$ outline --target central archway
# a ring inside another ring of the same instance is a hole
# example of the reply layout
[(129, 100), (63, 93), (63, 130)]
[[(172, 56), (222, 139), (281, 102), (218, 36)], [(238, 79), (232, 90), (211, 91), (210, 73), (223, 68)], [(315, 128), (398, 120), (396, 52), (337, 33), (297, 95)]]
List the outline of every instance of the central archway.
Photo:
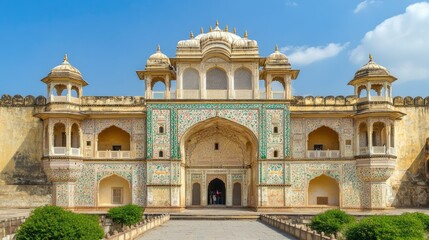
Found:
[[(257, 138), (253, 132), (248, 128), (240, 124), (224, 118), (217, 117), (202, 121), (190, 127), (182, 136), (180, 140), (180, 147), (183, 166), (182, 170), (187, 183), (183, 185), (182, 192), (185, 196), (185, 206), (195, 206), (198, 198), (197, 194), (200, 194), (201, 206), (209, 206), (215, 204), (229, 206), (240, 206), (245, 207), (257, 205), (257, 196), (258, 192), (256, 183), (258, 174), (257, 170), (258, 144)], [(200, 192), (197, 191), (195, 183), (200, 183)], [(216, 194), (216, 201), (213, 201), (213, 194), (219, 192), (220, 196)], [(240, 184), (235, 186), (234, 191), (234, 183)]]
[(219, 178), (215, 178), (209, 183), (207, 191), (208, 193), (208, 200), (207, 204), (210, 205), (225, 205), (226, 193), (225, 183), (221, 180)]

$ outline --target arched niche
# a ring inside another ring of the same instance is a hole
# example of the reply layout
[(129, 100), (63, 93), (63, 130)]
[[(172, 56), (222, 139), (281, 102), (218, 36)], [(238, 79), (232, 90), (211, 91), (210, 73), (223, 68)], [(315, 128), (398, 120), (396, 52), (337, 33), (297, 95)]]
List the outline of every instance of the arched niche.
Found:
[(183, 83), (183, 89), (186, 90), (199, 90), (200, 86), (200, 77), (199, 73), (196, 69), (192, 68), (187, 68), (183, 73), (182, 81)]
[(234, 89), (237, 90), (251, 90), (252, 88), (252, 72), (248, 69), (243, 67), (238, 69), (237, 69), (234, 74)]
[(322, 126), (308, 134), (308, 150), (339, 150), (339, 137), (338, 133), (330, 128), (325, 126)]
[(101, 131), (98, 135), (98, 140), (97, 144), (98, 148), (98, 151), (104, 151), (108, 150), (117, 151), (128, 151), (130, 150), (131, 140), (130, 134), (122, 129), (115, 126), (111, 126)]
[(98, 187), (98, 206), (113, 206), (130, 204), (132, 201), (132, 197), (130, 185), (128, 181), (122, 177), (115, 174), (104, 178), (99, 182)]
[(336, 206), (340, 206), (340, 190), (338, 182), (334, 179), (326, 175), (323, 174), (317, 177), (316, 177), (309, 182), (308, 191), (308, 205), (323, 205)]
[(226, 73), (223, 69), (216, 67), (215, 68), (209, 69), (206, 74), (206, 89), (209, 90), (227, 90), (228, 88), (228, 78)]

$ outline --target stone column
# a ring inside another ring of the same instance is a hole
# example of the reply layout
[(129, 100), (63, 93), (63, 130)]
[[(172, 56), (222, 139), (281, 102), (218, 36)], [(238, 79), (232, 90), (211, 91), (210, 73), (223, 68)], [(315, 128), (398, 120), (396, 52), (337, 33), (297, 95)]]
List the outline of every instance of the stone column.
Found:
[(384, 158), (380, 159), (360, 159), (356, 161), (357, 170), (357, 174), (359, 178), (363, 181), (363, 192), (362, 207), (366, 209), (383, 209), (387, 207), (387, 189), (386, 180), (392, 175), (395, 168), (395, 161), (389, 159)]
[(170, 79), (168, 75), (166, 75), (165, 78), (165, 84), (166, 88), (165, 93), (165, 99), (169, 99), (171, 98), (170, 91)]
[(259, 96), (259, 71), (256, 66), (256, 68), (253, 72), (252, 70), (253, 93), (253, 99), (257, 99), (261, 98)]
[(67, 86), (67, 90), (66, 101), (69, 102), (71, 101), (71, 86), (72, 88), (71, 83), (68, 83)]
[(267, 74), (266, 85), (266, 99), (272, 99), (271, 92), (271, 85), (272, 79), (271, 74)]
[(368, 101), (371, 101), (371, 83), (369, 82), (367, 82), (367, 97)]
[(71, 155), (71, 125), (69, 121), (67, 121), (66, 125), (65, 123), (66, 139), (66, 155)]
[(49, 155), (53, 155), (54, 153), (54, 123), (53, 125), (49, 119), (48, 126), (48, 136), (49, 134), (48, 139), (49, 137), (48, 142), (48, 146), (49, 144), (48, 149)]
[(201, 81), (200, 88), (200, 97), (201, 99), (205, 99), (207, 98), (206, 87), (206, 73), (204, 72), (200, 72), (200, 83)]
[(385, 144), (386, 148), (386, 153), (390, 154), (391, 138), (391, 126), (390, 122), (387, 126), (386, 124), (386, 146)]
[(146, 85), (145, 98), (147, 99), (151, 99), (152, 97), (151, 81), (151, 76), (147, 76), (146, 79)]
[(286, 99), (291, 99), (293, 98), (292, 94), (291, 79), (291, 75), (287, 75), (285, 76), (286, 90), (285, 88)]
[(230, 70), (227, 74), (228, 80), (228, 98), (226, 99), (234, 99), (235, 97), (234, 80), (234, 76), (233, 78), (232, 74)]
[(43, 160), (43, 168), (47, 176), (49, 181), (53, 183), (52, 203), (57, 206), (68, 208), (74, 208), (74, 189), (76, 180), (80, 177), (83, 165), (81, 160), (61, 159), (49, 160)]
[(368, 135), (368, 147), (369, 155), (373, 154), (372, 153), (373, 144), (372, 139), (373, 125), (372, 121), (367, 121)]

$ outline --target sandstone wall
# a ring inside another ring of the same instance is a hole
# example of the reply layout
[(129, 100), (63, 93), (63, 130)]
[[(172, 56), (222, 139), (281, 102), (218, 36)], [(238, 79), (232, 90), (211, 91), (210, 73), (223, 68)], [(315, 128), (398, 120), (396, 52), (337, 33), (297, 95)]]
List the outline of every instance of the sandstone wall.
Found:
[(426, 139), (429, 138), (429, 112), (428, 97), (424, 100), (419, 97), (413, 99), (409, 97), (403, 98), (397, 96), (394, 100), (395, 109), (406, 114), (403, 118), (395, 123), (396, 136), (395, 144), (397, 156), (397, 166), (393, 176), (389, 180), (392, 190), (388, 200), (395, 206), (408, 207), (429, 206), (429, 192), (428, 183), (426, 175), (427, 170), (426, 161)]
[(42, 156), (42, 122), (40, 119), (33, 117), (34, 112), (41, 108), (45, 102), (44, 98), (36, 98), (29, 96), (24, 98), (18, 95), (11, 97), (4, 94), (0, 100), (0, 207), (31, 207), (50, 203), (51, 199), (50, 192), (51, 187), (47, 180), (42, 168), (41, 160)]

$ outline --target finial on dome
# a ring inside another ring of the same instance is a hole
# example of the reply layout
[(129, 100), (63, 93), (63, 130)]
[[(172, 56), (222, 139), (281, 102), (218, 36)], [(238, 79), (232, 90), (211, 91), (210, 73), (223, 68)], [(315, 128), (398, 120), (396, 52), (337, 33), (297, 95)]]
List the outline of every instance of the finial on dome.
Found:
[(219, 23), (217, 19), (216, 21), (216, 27), (220, 26), (219, 25)]
[(162, 51), (160, 49), (160, 45), (158, 43), (157, 48), (157, 52), (158, 52)]
[(202, 26), (200, 29), (200, 34), (203, 34), (204, 32), (204, 30)]
[(65, 61), (63, 62), (68, 61), (68, 57), (67, 54), (64, 54), (63, 61)]
[(236, 34), (237, 32), (235, 26), (233, 29), (233, 33)]
[(248, 38), (248, 34), (247, 29), (244, 33), (244, 38)]
[(229, 30), (228, 25), (226, 25), (225, 28), (225, 32), (228, 32)]
[(210, 32), (214, 31), (213, 30), (212, 26), (210, 26), (209, 31)]
[(373, 57), (371, 53), (369, 55), (369, 61), (372, 62), (373, 61)]
[(275, 51), (279, 51), (278, 45), (276, 43), (275, 47)]
[(194, 35), (192, 31), (190, 33), (190, 38), (193, 39), (194, 37)]

